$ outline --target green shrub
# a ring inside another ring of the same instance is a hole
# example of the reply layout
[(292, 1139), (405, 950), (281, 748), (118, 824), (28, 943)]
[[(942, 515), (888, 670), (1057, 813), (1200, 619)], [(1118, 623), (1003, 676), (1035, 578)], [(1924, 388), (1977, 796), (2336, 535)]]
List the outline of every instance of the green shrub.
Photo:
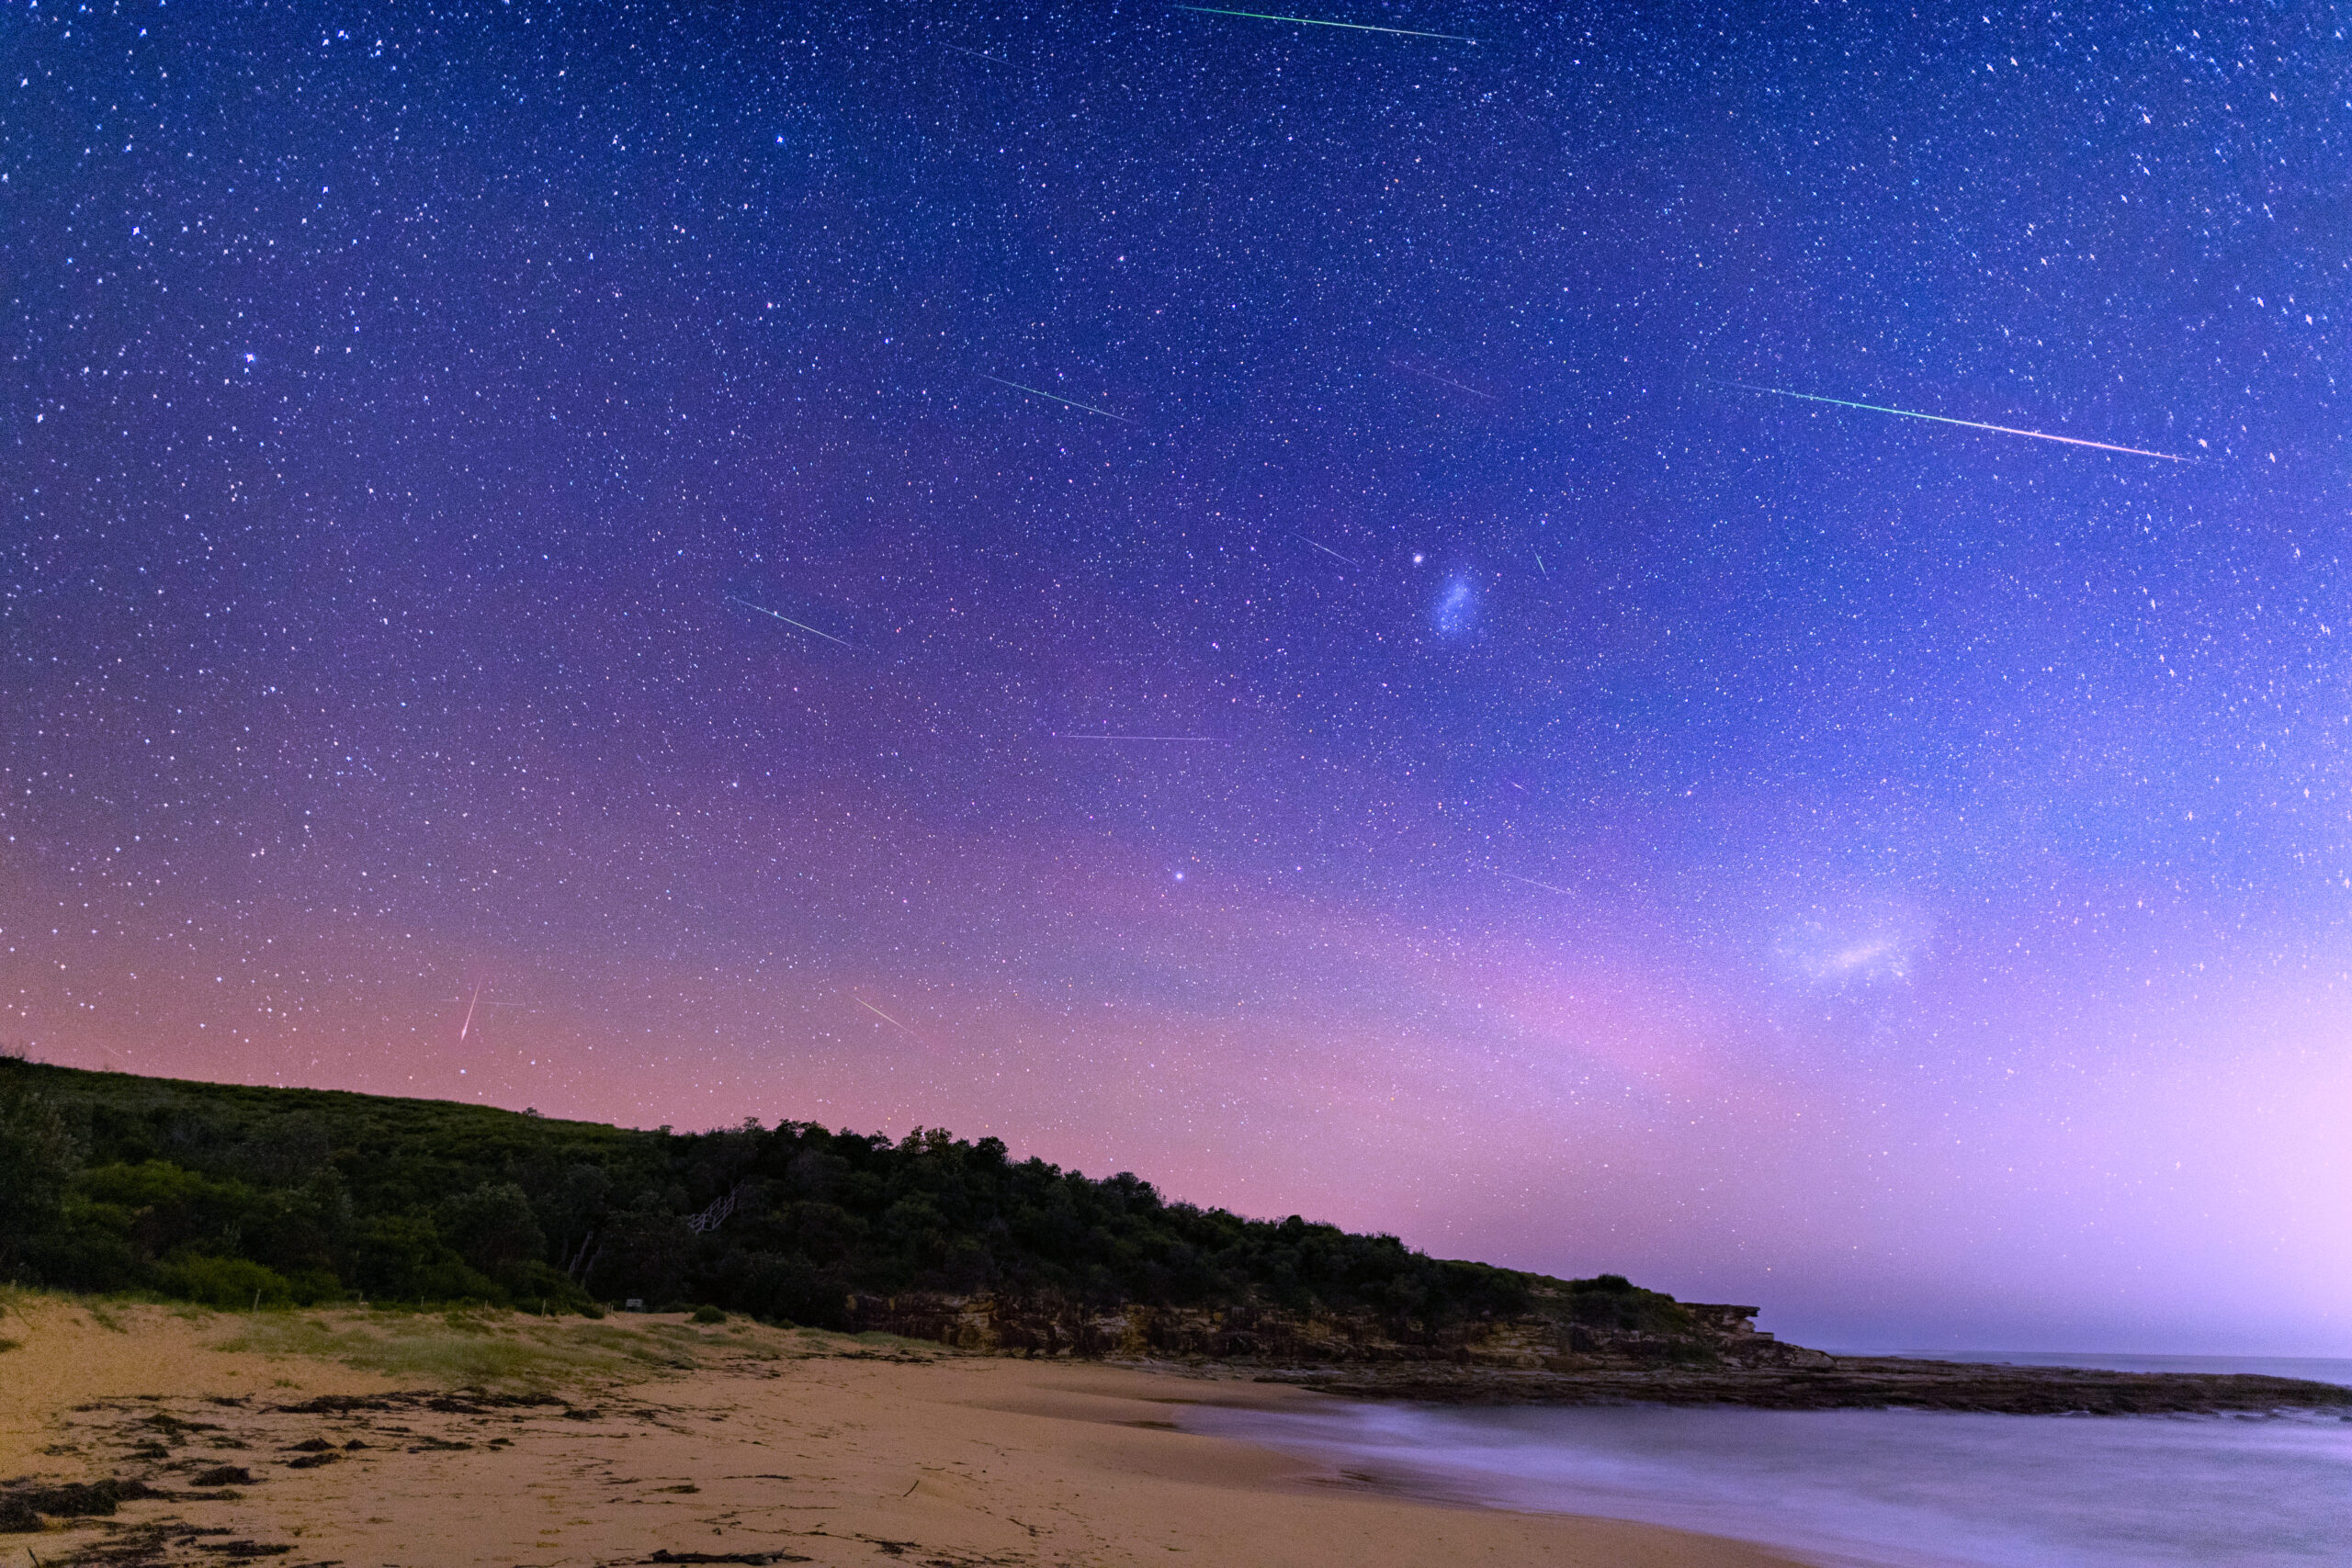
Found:
[(63, 1198), (79, 1153), (58, 1108), (22, 1081), (17, 1062), (0, 1059), (0, 1277), (12, 1273), (28, 1252), (60, 1228)]
[(233, 1309), (296, 1304), (293, 1284), (272, 1269), (243, 1259), (185, 1253), (157, 1265), (153, 1276), (157, 1286), (166, 1294), (218, 1308)]
[(185, 1250), (225, 1255), (238, 1250), (244, 1224), (255, 1208), (254, 1190), (238, 1179), (217, 1179), (166, 1160), (150, 1159), (134, 1163), (112, 1162), (91, 1168), (75, 1182), (79, 1194), (128, 1216), (127, 1235), (134, 1253), (149, 1259)]
[(479, 1300), (503, 1302), (506, 1295), (500, 1286), (473, 1269), (444, 1242), (432, 1221), (423, 1216), (393, 1214), (360, 1225), (354, 1245), (353, 1272), (369, 1297), (395, 1302)]
[(441, 1229), (450, 1244), (473, 1269), (494, 1278), (505, 1279), (541, 1258), (547, 1246), (528, 1198), (518, 1185), (510, 1182), (484, 1183), (444, 1206)]

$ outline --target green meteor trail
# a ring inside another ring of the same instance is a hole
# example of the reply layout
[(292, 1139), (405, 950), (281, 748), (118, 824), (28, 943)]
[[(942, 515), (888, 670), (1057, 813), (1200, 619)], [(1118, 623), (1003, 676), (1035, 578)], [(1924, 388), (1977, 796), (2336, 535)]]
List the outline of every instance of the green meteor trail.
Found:
[(1478, 39), (1463, 36), (1272, 14), (1256, 13), (1228, 9), (1180, 5), (1176, 8), (1198, 13), (1283, 21), (1301, 25), (1319, 26), (1396, 35), (1422, 37), (1456, 41), (1479, 42)]
[(2195, 457), (2163, 453), (2057, 434), (1859, 402), (1766, 387), (1729, 382), (1724, 384), (1750, 391), (1849, 408), (1886, 413), (2002, 434), (2008, 434), (2118, 453), (2177, 462), (2198, 462)]
[(1122, 423), (1136, 423), (1130, 419), (1100, 408), (1057, 396), (1035, 388), (1013, 382), (982, 372), (983, 378), (1007, 387), (1116, 420)]
[(728, 595), (728, 601), (769, 616), (804, 632), (836, 643), (846, 648), (853, 646), (842, 639), (814, 628), (775, 611), (732, 595)]

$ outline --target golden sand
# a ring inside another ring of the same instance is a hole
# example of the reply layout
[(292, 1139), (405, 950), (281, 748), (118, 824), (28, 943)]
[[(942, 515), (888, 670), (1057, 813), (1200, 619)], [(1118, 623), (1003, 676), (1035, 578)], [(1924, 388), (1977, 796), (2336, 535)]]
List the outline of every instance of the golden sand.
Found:
[[(435, 1318), (345, 1312), (248, 1316), (18, 1295), (1, 1320), (0, 1475), (51, 1483), (139, 1476), (173, 1495), (125, 1502), (114, 1517), (55, 1522), (40, 1533), (0, 1535), (0, 1568), (65, 1562), (342, 1563), (346, 1568), (613, 1564), (705, 1561), (1067, 1568), (1197, 1562), (1230, 1568), (1377, 1568), (1462, 1563), (1605, 1568), (1764, 1568), (1788, 1560), (1737, 1542), (1611, 1521), (1436, 1506), (1375, 1493), (1309, 1461), (1174, 1428), (1180, 1406), (1202, 1402), (1280, 1409), (1321, 1398), (1300, 1390), (1096, 1364), (963, 1357), (899, 1342), (641, 1316), (596, 1324), (487, 1314)], [(253, 1481), (198, 1483), (222, 1465), (244, 1469)], [(449, 1397), (465, 1382), (489, 1392)]]

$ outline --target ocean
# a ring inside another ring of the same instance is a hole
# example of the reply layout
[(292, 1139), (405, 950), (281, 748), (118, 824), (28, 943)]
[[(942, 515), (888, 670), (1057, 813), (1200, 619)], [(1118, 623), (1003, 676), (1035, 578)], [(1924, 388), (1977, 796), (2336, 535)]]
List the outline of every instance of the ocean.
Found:
[(2352, 1359), (2273, 1358), (2052, 1352), (1913, 1350), (1858, 1350), (1850, 1353), (1860, 1356), (1887, 1356), (1978, 1363), (2079, 1368), (2134, 1371), (2262, 1375), (2352, 1385)]
[[(1895, 1410), (1797, 1412), (1654, 1406), (1480, 1409), (1331, 1400), (1326, 1407), (1290, 1415), (1193, 1407), (1182, 1418), (1187, 1428), (1304, 1454), (1389, 1489), (1453, 1502), (1637, 1520), (1762, 1542), (1828, 1568), (2302, 1568), (2352, 1563), (2352, 1422), (2335, 1416), (2034, 1417)], [(1944, 1353), (1945, 1358), (2154, 1371), (2261, 1372), (2352, 1383), (2352, 1361)]]

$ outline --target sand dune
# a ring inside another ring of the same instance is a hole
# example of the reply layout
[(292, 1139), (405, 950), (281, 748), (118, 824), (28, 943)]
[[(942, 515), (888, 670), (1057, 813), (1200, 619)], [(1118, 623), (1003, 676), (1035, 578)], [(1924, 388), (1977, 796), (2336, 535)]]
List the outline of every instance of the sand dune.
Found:
[(402, 1317), (360, 1312), (244, 1316), (18, 1296), (1, 1328), (0, 1473), (33, 1483), (136, 1479), (162, 1495), (124, 1500), (113, 1516), (51, 1520), (39, 1534), (0, 1534), (0, 1568), (83, 1561), (127, 1564), (266, 1561), (365, 1568), (740, 1562), (1068, 1567), (1197, 1562), (1231, 1565), (1552, 1564), (1614, 1568), (1759, 1568), (1786, 1560), (1742, 1544), (1620, 1523), (1438, 1506), (1381, 1495), (1296, 1459), (1175, 1429), (1182, 1404), (1205, 1402), (1278, 1406), (1324, 1398), (1302, 1391), (1097, 1364), (956, 1357), (926, 1348), (733, 1324), (703, 1327), (674, 1317), (553, 1322), (510, 1316)]

